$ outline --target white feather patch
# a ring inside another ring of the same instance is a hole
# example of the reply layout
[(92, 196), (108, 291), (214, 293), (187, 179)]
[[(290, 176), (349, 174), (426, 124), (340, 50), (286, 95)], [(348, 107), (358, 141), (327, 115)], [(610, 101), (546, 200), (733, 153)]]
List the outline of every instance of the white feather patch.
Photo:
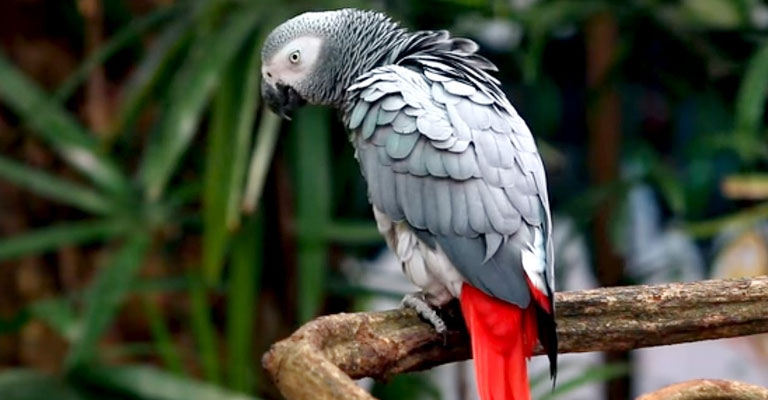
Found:
[(521, 250), (521, 262), (526, 273), (532, 284), (543, 293), (547, 294), (547, 287), (544, 278), (547, 263), (546, 260), (546, 252), (543, 234), (540, 227), (534, 227), (534, 239), (533, 243), (528, 243), (526, 247)]
[(411, 282), (425, 292), (426, 298), (432, 305), (440, 306), (459, 296), (464, 279), (450, 261), (444, 251), (438, 247), (433, 249), (419, 239), (415, 234), (405, 223), (393, 221), (375, 207), (372, 207), (379, 231), (384, 235), (388, 245), (403, 264), (404, 272)]

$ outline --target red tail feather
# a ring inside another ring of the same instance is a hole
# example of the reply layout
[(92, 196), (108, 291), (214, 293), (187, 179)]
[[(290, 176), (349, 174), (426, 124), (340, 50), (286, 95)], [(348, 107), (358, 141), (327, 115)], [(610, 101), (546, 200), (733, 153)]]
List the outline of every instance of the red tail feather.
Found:
[[(482, 400), (530, 400), (526, 360), (531, 357), (537, 338), (536, 314), (532, 305), (525, 309), (492, 297), (466, 283), (462, 287), (460, 301), (462, 310), (471, 338), (472, 349), (475, 365), (478, 389)], [(548, 304), (544, 295), (539, 292), (539, 296)], [(538, 291), (532, 288), (535, 297)], [(540, 303), (542, 299), (535, 298)]]

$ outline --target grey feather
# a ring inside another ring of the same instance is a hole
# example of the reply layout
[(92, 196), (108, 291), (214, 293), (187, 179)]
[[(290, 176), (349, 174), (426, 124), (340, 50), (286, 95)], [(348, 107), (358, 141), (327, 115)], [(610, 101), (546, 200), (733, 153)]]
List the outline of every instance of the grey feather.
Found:
[(374, 132), (376, 128), (377, 124), (378, 113), (380, 105), (376, 103), (368, 110), (364, 118), (361, 130), (363, 137), (370, 137)]
[(476, 92), (476, 90), (474, 87), (458, 81), (456, 80), (451, 80), (442, 83), (446, 91), (452, 94), (459, 96), (470, 96)]
[(451, 195), (449, 186), (450, 182), (448, 179), (435, 179), (434, 182), (437, 210), (438, 218), (438, 233), (442, 235), (447, 235), (452, 233), (452, 227), (451, 223), (452, 211)]
[(386, 92), (378, 90), (374, 87), (368, 89), (374, 89), (374, 90), (367, 94), (365, 93), (361, 94), (361, 97), (364, 101), (369, 102), (374, 102), (378, 100), (387, 94)]
[(396, 111), (401, 109), (406, 104), (402, 97), (398, 95), (390, 95), (385, 97), (381, 103), (381, 108), (387, 111)]
[(495, 233), (489, 233), (484, 235), (486, 243), (485, 255), (483, 259), (483, 264), (487, 263), (491, 258), (495, 255), (503, 241), (503, 236), (499, 234)]
[(354, 108), (349, 120), (349, 124), (348, 125), (350, 129), (354, 130), (358, 128), (365, 117), (368, 110), (370, 106), (370, 104), (364, 101), (360, 101)]
[(379, 173), (380, 185), (381, 191), (379, 196), (381, 200), (382, 209), (381, 210), (393, 220), (398, 221), (402, 220), (404, 216), (397, 197), (397, 188), (395, 178), (395, 173), (390, 169), (382, 168)]
[(426, 112), (427, 111), (422, 108), (406, 107), (404, 110), (405, 114), (409, 116), (416, 117), (420, 116), (426, 113)]
[[(405, 193), (407, 197), (407, 202), (403, 204), (403, 207), (409, 224), (418, 229), (426, 229), (424, 210), (424, 200), (422, 195), (423, 185), (423, 180), (417, 177), (408, 175), (405, 181)], [(398, 186), (400, 181), (398, 178)]]
[(426, 147), (426, 141), (422, 139), (417, 142), (413, 151), (411, 155), (408, 159), (408, 169), (411, 174), (422, 177), (428, 175), (429, 173), (426, 166), (426, 161), (424, 155), (424, 151)]
[(381, 109), (380, 108), (378, 115), (377, 124), (380, 125), (385, 125), (389, 124), (399, 115), (400, 111), (388, 111)]
[(457, 138), (465, 140), (470, 140), (472, 137), (471, 131), (468, 125), (464, 120), (459, 114), (457, 109), (454, 105), (446, 105), (446, 109), (448, 117), (454, 129), (454, 134)]
[(452, 213), (452, 223), (453, 231), (456, 235), (463, 236), (470, 236), (469, 227), (467, 203), (464, 191), (464, 185), (454, 181), (450, 181), (449, 185), (451, 197)]
[(465, 186), (465, 190), (467, 205), (469, 216), (469, 224), (473, 230), (479, 233), (484, 233), (489, 232), (489, 225), (487, 219), (487, 215), (485, 211), (478, 187), (479, 185), (476, 180), (471, 180), (466, 182)]
[(530, 294), (521, 261), (519, 244), (513, 240), (508, 240), (502, 243), (496, 253), (487, 261), (483, 262), (487, 247), (483, 237), (467, 237), (450, 235), (438, 236), (425, 231), (416, 231), (418, 237), (426, 242), (435, 242), (443, 249), (456, 267), (467, 280), (474, 286), (493, 296), (514, 304), (522, 308), (527, 308), (530, 302)]
[(395, 132), (407, 134), (416, 131), (417, 127), (416, 123), (416, 119), (408, 115), (401, 111), (396, 118), (391, 122), (391, 126)]
[(395, 159), (405, 159), (412, 152), (416, 144), (419, 139), (418, 135), (397, 134), (393, 132), (389, 134), (386, 145), (387, 154)]
[(429, 69), (425, 69), (424, 72), (426, 78), (434, 82), (443, 82), (451, 80), (451, 78), (450, 77), (433, 72)]
[(455, 143), (456, 143), (458, 139), (454, 136), (449, 136), (447, 139), (439, 141), (432, 141), (431, 143), (434, 148), (442, 150), (446, 150), (452, 148)]
[(448, 175), (444, 165), (443, 164), (441, 154), (440, 152), (430, 145), (426, 145), (424, 148), (422, 157), (423, 157), (428, 173), (433, 176), (438, 177), (447, 177)]
[(438, 205), (439, 200), (437, 196), (436, 183), (436, 178), (430, 177), (423, 179), (422, 183), (423, 205), (426, 227), (430, 232), (439, 233), (440, 231)]
[(417, 127), (420, 132), (432, 140), (446, 140), (452, 135), (453, 130), (449, 122), (444, 119), (428, 113), (422, 115), (417, 118)]

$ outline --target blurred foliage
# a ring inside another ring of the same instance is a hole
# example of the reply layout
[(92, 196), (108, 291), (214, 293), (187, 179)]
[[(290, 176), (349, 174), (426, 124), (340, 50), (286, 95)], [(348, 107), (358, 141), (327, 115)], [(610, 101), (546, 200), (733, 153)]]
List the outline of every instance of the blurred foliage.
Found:
[[(1, 226), (0, 260), (14, 272), (39, 262), (64, 271), (68, 256), (79, 261), (74, 288), (61, 280), (51, 292), (27, 296), (8, 307), (0, 304), (0, 335), (24, 338), (24, 329), (41, 320), (67, 348), (56, 377), (30, 369), (9, 369), (0, 375), (0, 393), (7, 399), (248, 399), (277, 396), (259, 369), (259, 357), (267, 345), (318, 314), (346, 310), (361, 290), (345, 280), (338, 264), (343, 255), (371, 256), (383, 245), (370, 216), (364, 187), (345, 134), (329, 110), (307, 107), (288, 125), (259, 106), (260, 44), (272, 26), (303, 10), (352, 6), (384, 10), (414, 29), (443, 29), (477, 39), (499, 68), (504, 87), (537, 136), (549, 173), (554, 210), (572, 216), (586, 232), (600, 203), (608, 199), (622, 200), (628, 189), (641, 181), (651, 184), (664, 205), (668, 219), (679, 222), (692, 234), (705, 239), (735, 224), (749, 224), (768, 215), (765, 200), (728, 201), (718, 191), (721, 177), (764, 170), (768, 161), (766, 102), (768, 91), (768, 6), (756, 0), (605, 1), (587, 0), (284, 1), (279, 8), (260, 1), (231, 0), (61, 2), (47, 12), (39, 4), (36, 12), (57, 14), (55, 26), (43, 29), (78, 60), (57, 79), (39, 71), (61, 53), (24, 55), (39, 42), (3, 42), (0, 63), (0, 190), (14, 195), (1, 199), (5, 220), (21, 220), (20, 227)], [(586, 114), (594, 94), (585, 81), (585, 28), (595, 15), (608, 13), (620, 26), (617, 59), (613, 60), (608, 82), (621, 92), (622, 141), (617, 151), (622, 161), (620, 179), (605, 186), (589, 185)], [(380, 398), (438, 398), (440, 394), (419, 376), (403, 376), (375, 389)], [(546, 399), (583, 384), (625, 374), (625, 366), (606, 366), (564, 383)], [(0, 341), (0, 367), (18, 364), (16, 356), (7, 357)], [(2, 7), (23, 9), (12, 0)], [(34, 279), (50, 279), (38, 272)], [(19, 187), (32, 195), (12, 191)]]

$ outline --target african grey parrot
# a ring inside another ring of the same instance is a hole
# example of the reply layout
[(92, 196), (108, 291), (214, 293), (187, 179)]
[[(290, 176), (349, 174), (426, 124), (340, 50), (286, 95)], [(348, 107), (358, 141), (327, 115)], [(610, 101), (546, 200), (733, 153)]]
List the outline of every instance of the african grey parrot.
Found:
[(501, 90), (499, 81), (488, 73), (498, 70), (491, 62), (476, 53), (478, 47), (472, 40), (451, 37), (447, 31), (407, 31), (381, 13), (351, 9), (305, 13), (286, 21), (269, 34), (262, 51), (262, 94), (272, 109), (284, 117), (306, 102), (334, 107), (340, 111), (364, 175), (378, 228), (401, 262), (405, 275), (423, 291), (406, 297), (402, 304), (415, 309), (441, 332), (446, 327), (434, 309), (458, 297), (470, 333), (480, 395), (483, 400), (529, 399), (526, 363), (538, 338), (550, 357), (550, 373), (555, 376), (557, 344), (554, 317), (554, 272), (550, 214), (545, 171), (530, 130)]

